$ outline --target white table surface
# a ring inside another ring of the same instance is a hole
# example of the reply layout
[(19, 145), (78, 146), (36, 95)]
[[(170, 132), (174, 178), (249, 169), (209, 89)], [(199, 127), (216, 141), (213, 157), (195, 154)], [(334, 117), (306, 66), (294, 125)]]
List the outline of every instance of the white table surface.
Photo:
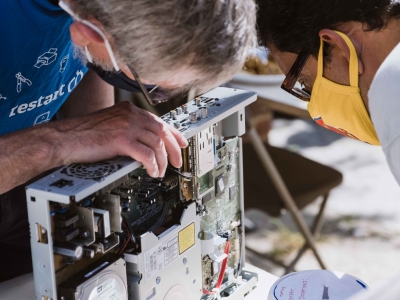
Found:
[(271, 105), (271, 109), (299, 117), (309, 119), (310, 116), (307, 110), (307, 102), (301, 100), (288, 93), (281, 89), (280, 85), (274, 84), (248, 84), (234, 82), (230, 82), (228, 86), (235, 88), (256, 92), (259, 98), (268, 101)]
[[(34, 286), (33, 281), (33, 274), (31, 273), (13, 279), (2, 283), (0, 283), (0, 300), (35, 300)], [(245, 270), (258, 273), (258, 281), (257, 288), (244, 299), (249, 300), (255, 300), (266, 299), (270, 288), (273, 284), (273, 283), (279, 278), (258, 268), (249, 264), (246, 264)]]

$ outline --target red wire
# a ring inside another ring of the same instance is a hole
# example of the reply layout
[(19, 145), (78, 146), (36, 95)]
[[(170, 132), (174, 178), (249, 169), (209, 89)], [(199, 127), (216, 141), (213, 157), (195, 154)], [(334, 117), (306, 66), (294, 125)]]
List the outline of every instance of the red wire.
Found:
[(228, 260), (229, 256), (228, 258), (230, 247), (230, 241), (227, 241), (225, 248), (225, 253), (227, 256), (224, 260), (222, 264), (221, 270), (219, 278), (217, 282), (216, 288), (220, 289), (219, 288), (221, 287), (224, 276), (225, 276), (226, 268)]
[(122, 254), (125, 249), (127, 246), (129, 242), (130, 238), (130, 232), (128, 228), (125, 224), (126, 223), (122, 223), (124, 226), (127, 232), (127, 240), (120, 251), (119, 254)]
[[(224, 252), (227, 256), (222, 263), (221, 271), (217, 282), (216, 288), (218, 289), (221, 287), (224, 276), (225, 277), (227, 262), (228, 262), (230, 247), (230, 241), (227, 241)], [(215, 292), (211, 292), (204, 289), (203, 290), (203, 294), (212, 295), (210, 294), (215, 294)]]

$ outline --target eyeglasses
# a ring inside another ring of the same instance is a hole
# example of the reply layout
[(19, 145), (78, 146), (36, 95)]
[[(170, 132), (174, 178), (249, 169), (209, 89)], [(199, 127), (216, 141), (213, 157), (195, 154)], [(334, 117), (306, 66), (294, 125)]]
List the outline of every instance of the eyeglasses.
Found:
[(142, 82), (140, 81), (139, 76), (133, 68), (134, 67), (128, 66), (129, 69), (135, 78), (136, 83), (138, 84), (141, 91), (147, 102), (152, 106), (156, 106), (156, 105), (167, 101), (170, 99), (171, 95), (168, 91), (158, 86), (154, 86), (152, 89), (148, 90)]
[(309, 102), (312, 94), (303, 88), (294, 87), (296, 84), (304, 66), (308, 59), (311, 54), (311, 50), (307, 49), (303, 49), (300, 53), (291, 68), (281, 86), (282, 89), (303, 101)]

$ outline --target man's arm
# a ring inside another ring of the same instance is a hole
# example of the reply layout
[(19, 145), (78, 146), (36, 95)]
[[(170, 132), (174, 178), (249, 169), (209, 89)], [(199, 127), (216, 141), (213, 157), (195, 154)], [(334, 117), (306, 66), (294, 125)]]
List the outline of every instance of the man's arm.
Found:
[(85, 75), (79, 84), (70, 95), (61, 108), (61, 113), (63, 118), (83, 116), (107, 107), (113, 106), (115, 102), (114, 95), (114, 87), (101, 80), (91, 69)]
[(0, 137), (0, 195), (43, 172), (57, 166), (78, 163), (93, 162), (119, 156), (129, 156), (141, 162), (147, 170), (148, 174), (153, 177), (163, 177), (169, 160), (173, 166), (180, 167), (182, 163), (180, 147), (187, 147), (187, 142), (181, 133), (164, 122), (159, 118), (146, 111), (140, 109), (128, 102), (123, 102), (113, 106), (82, 117), (77, 117), (38, 125), (33, 127)]

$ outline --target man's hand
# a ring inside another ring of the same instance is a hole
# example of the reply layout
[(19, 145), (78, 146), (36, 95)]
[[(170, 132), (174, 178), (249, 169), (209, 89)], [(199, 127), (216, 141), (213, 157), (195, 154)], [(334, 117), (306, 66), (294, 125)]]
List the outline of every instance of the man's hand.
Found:
[(187, 141), (180, 132), (166, 123), (156, 116), (144, 110), (138, 108), (129, 102), (124, 101), (110, 108), (104, 109), (85, 117), (66, 120), (62, 122), (56, 122), (54, 128), (59, 131), (62, 142), (62, 150), (63, 164), (69, 164), (79, 162), (93, 162), (120, 155), (129, 156), (141, 162), (147, 170), (148, 174), (153, 177), (163, 177), (169, 161), (176, 167), (180, 167), (182, 163), (180, 148), (187, 147)]
[(129, 156), (141, 162), (147, 170), (148, 174), (153, 177), (162, 177), (165, 173), (169, 161), (176, 167), (180, 167), (182, 163), (180, 148), (187, 147), (187, 141), (180, 132), (149, 112), (140, 109), (129, 102), (122, 102), (114, 106), (101, 110), (86, 116), (67, 119), (40, 125), (0, 137), (0, 170), (0, 194), (3, 193), (45, 171), (63, 164), (94, 162), (118, 156)]

